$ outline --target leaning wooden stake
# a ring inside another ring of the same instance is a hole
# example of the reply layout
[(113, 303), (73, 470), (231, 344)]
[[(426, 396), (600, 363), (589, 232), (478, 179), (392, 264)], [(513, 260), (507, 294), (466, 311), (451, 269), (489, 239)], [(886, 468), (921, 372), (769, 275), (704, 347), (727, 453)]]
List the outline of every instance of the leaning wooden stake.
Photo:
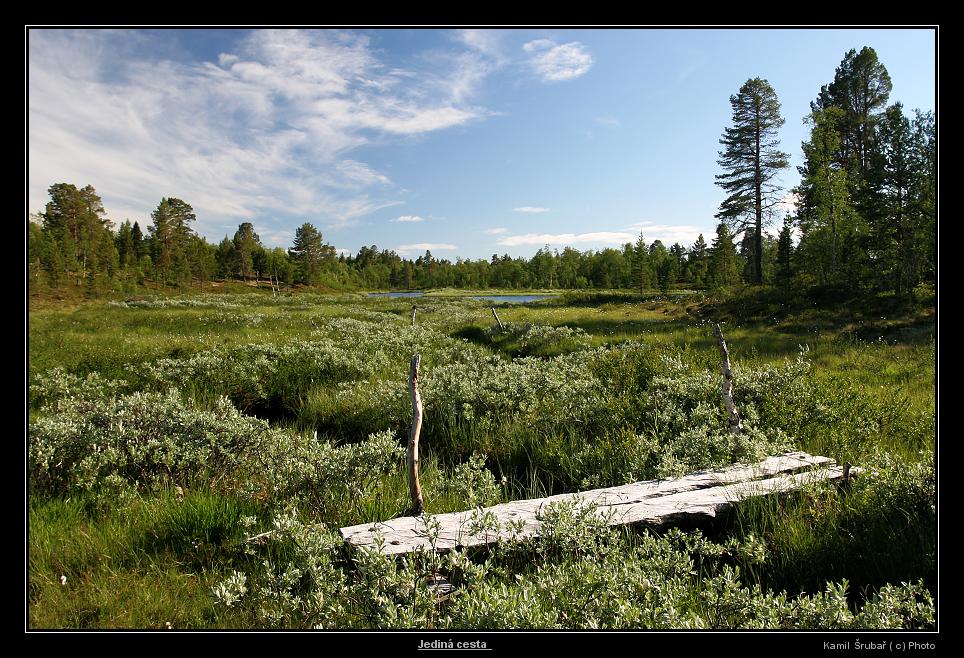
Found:
[(418, 469), (419, 459), (418, 444), (423, 415), (423, 411), (419, 388), (418, 377), (420, 362), (420, 355), (414, 354), (411, 360), (409, 379), (409, 384), (413, 413), (413, 419), (408, 444), (408, 466), (410, 491), (412, 499), (412, 516), (420, 516), (424, 510), (422, 495), (420, 486)]
[(412, 310), (411, 322), (411, 326), (414, 327), (416, 326), (416, 317), (417, 307), (413, 305)]
[(504, 331), (504, 326), (499, 317), (497, 314), (496, 309), (493, 307), (491, 308), (493, 316), (498, 324), (500, 331)]
[(722, 386), (722, 396), (728, 414), (730, 427), (731, 432), (735, 435), (739, 435), (742, 429), (740, 416), (733, 402), (732, 391), (733, 378), (730, 363), (728, 351), (719, 323), (713, 323), (714, 328), (721, 356), (721, 367), (723, 379)]

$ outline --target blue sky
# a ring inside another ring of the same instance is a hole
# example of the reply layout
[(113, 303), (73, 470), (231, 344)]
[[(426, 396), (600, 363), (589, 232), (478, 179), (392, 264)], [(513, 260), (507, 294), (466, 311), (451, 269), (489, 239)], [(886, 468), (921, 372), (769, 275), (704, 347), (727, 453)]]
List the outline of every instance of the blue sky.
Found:
[(161, 197), (179, 197), (195, 207), (197, 232), (216, 242), (250, 220), (267, 246), (290, 246), (296, 226), (310, 220), (335, 247), (351, 252), (372, 244), (414, 257), (430, 248), (436, 257), (487, 258), (493, 254), (530, 255), (546, 243), (555, 248), (599, 249), (632, 241), (636, 235), (689, 245), (701, 231), (710, 241), (723, 191), (714, 185), (719, 137), (732, 118), (729, 99), (748, 78), (765, 77), (777, 91), (785, 120), (780, 147), (792, 156), (783, 185), (795, 186), (808, 107), (850, 48), (873, 47), (893, 79), (891, 102), (901, 101), (907, 109), (935, 110), (935, 31), (918, 29), (598, 30), (40, 30), (28, 34), (28, 213), (43, 211), (49, 186), (60, 181), (96, 187), (112, 221), (137, 220), (146, 228)]

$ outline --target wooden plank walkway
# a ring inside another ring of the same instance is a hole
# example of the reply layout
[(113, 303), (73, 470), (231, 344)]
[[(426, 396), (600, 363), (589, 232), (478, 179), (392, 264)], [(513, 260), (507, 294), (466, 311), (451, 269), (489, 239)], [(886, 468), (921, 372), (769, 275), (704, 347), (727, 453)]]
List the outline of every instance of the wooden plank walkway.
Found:
[[(548, 504), (575, 500), (581, 505), (596, 504), (595, 513), (609, 525), (644, 524), (657, 526), (690, 522), (705, 522), (737, 502), (752, 497), (791, 490), (816, 481), (842, 479), (845, 471), (834, 460), (801, 452), (791, 452), (751, 465), (737, 465), (716, 471), (705, 471), (674, 479), (646, 481), (614, 487), (507, 503), (483, 509), (498, 520), (499, 531), (471, 532), (475, 510), (431, 516), (441, 527), (435, 546), (439, 552), (455, 548), (479, 546), (537, 536), (542, 528), (541, 513)], [(368, 523), (342, 528), (340, 532), (345, 541), (357, 547), (377, 549), (386, 554), (401, 555), (420, 550), (433, 550), (426, 529), (425, 516), (396, 518), (385, 522)], [(512, 531), (506, 529), (509, 522), (517, 525)]]

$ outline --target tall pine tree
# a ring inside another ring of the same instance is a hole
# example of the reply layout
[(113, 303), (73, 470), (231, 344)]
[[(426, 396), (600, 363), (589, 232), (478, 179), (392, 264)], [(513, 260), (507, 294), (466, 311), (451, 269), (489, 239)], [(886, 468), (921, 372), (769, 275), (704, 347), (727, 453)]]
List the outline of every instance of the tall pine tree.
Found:
[(716, 183), (729, 194), (722, 203), (716, 217), (728, 223), (737, 233), (749, 231), (753, 237), (754, 249), (753, 281), (762, 285), (763, 226), (769, 211), (778, 201), (779, 186), (773, 181), (777, 174), (789, 165), (788, 155), (778, 150), (777, 131), (785, 123), (780, 114), (780, 105), (776, 93), (766, 80), (755, 78), (746, 82), (736, 95), (730, 97), (733, 125), (726, 129), (720, 142), (723, 146), (718, 163), (727, 173), (716, 176)]
[(289, 250), (289, 254), (296, 267), (297, 281), (312, 285), (318, 282), (326, 262), (334, 259), (335, 253), (334, 248), (324, 243), (322, 235), (312, 224), (306, 222), (296, 230), (293, 247)]

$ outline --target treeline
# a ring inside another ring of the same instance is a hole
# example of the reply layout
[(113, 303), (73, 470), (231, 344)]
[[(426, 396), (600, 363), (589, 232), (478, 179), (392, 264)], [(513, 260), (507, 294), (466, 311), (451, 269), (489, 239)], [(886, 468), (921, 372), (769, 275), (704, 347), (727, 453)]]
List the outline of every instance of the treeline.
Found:
[[(658, 239), (648, 245), (642, 233), (636, 242), (597, 251), (553, 250), (546, 246), (529, 259), (495, 254), (489, 260), (437, 259), (428, 251), (413, 260), (373, 245), (361, 247), (355, 255), (338, 255), (314, 226), (307, 222), (297, 229), (292, 248), (265, 248), (250, 222), (241, 223), (233, 236), (213, 245), (191, 228), (196, 217), (190, 204), (178, 198), (163, 198), (153, 213), (146, 231), (136, 222), (124, 221), (115, 231), (94, 188), (60, 183), (51, 186), (47, 209), (29, 223), (28, 250), (28, 275), (31, 286), (86, 286), (95, 290), (111, 289), (130, 290), (148, 283), (182, 288), (218, 280), (274, 284), (278, 286), (315, 285), (336, 289), (369, 288), (629, 288), (665, 291), (680, 285), (702, 288), (732, 285), (740, 282), (748, 261), (748, 241), (737, 249), (726, 226), (722, 223), (711, 246), (701, 236), (688, 250), (677, 243), (668, 248)], [(777, 258), (776, 240), (765, 241), (767, 279), (773, 279)]]
[(213, 245), (193, 231), (194, 211), (188, 203), (178, 198), (162, 198), (146, 228), (126, 220), (115, 229), (93, 187), (61, 183), (51, 186), (45, 211), (28, 222), (28, 279), (31, 286), (86, 286), (95, 291), (107, 289), (132, 290), (143, 284), (184, 287), (223, 279), (283, 286), (318, 285), (332, 289), (379, 288), (623, 288), (666, 291), (679, 287), (714, 289), (743, 283), (802, 288), (832, 286), (858, 294), (892, 293), (907, 298), (920, 283), (936, 283), (936, 128), (934, 114), (917, 111), (909, 118), (900, 103), (886, 105), (893, 84), (872, 47), (847, 52), (832, 82), (822, 87), (807, 119), (811, 128), (810, 139), (802, 145), (805, 160), (799, 185), (793, 190), (799, 201), (796, 214), (787, 214), (776, 237), (763, 230), (781, 192), (773, 182), (776, 171), (787, 166), (787, 155), (777, 150), (776, 129), (783, 123), (775, 93), (766, 80), (750, 79), (733, 98), (734, 126), (725, 130), (720, 163), (726, 171), (717, 182), (730, 193), (717, 215), (721, 221), (709, 245), (701, 234), (692, 245), (648, 243), (642, 233), (634, 243), (600, 250), (552, 249), (547, 245), (530, 258), (493, 254), (489, 260), (437, 259), (428, 251), (413, 260), (374, 245), (362, 247), (355, 255), (338, 255), (311, 223), (298, 227), (292, 248), (265, 248), (251, 223), (241, 223), (233, 236)]
[[(920, 283), (936, 283), (936, 177), (937, 163), (935, 114), (918, 110), (909, 118), (900, 102), (887, 105), (893, 82), (872, 48), (866, 46), (859, 52), (850, 49), (837, 69), (833, 81), (822, 87), (805, 120), (810, 127), (810, 139), (802, 144), (804, 164), (798, 168), (801, 183), (792, 190), (797, 201), (796, 214), (785, 216), (777, 241), (776, 281), (785, 286), (827, 286), (858, 294), (892, 293), (899, 298), (908, 298)], [(729, 194), (716, 216), (737, 232), (750, 238), (747, 252), (752, 265), (743, 279), (764, 284), (766, 275), (761, 259), (767, 257), (763, 228), (779, 204), (781, 189), (775, 184), (777, 172), (789, 166), (789, 155), (778, 150), (777, 130), (784, 123), (775, 91), (765, 79), (749, 79), (730, 100), (733, 110), (733, 124), (725, 129), (718, 164), (725, 170), (716, 180)]]
[(798, 168), (802, 180), (795, 190), (801, 200), (797, 215), (791, 220), (799, 229), (801, 239), (783, 275), (799, 277), (804, 284), (826, 284), (862, 290), (889, 291), (906, 298), (919, 283), (936, 283), (937, 173), (936, 123), (934, 113), (917, 110), (909, 118), (900, 102), (887, 105), (892, 86), (890, 76), (872, 48), (864, 47), (859, 53), (853, 49), (846, 54), (830, 84), (823, 86), (816, 100), (811, 103), (811, 138), (802, 145), (806, 164)]
[(146, 231), (137, 222), (125, 221), (114, 231), (112, 222), (106, 218), (102, 202), (91, 185), (78, 189), (74, 184), (58, 183), (49, 188), (50, 199), (43, 213), (31, 218), (28, 227), (28, 278), (31, 286), (83, 285), (96, 290), (111, 288), (129, 290), (148, 283), (182, 288), (218, 280), (273, 283), (278, 286), (326, 284), (330, 287), (342, 288), (354, 286), (352, 275), (342, 262), (340, 267), (333, 247), (325, 243), (321, 233), (308, 222), (297, 229), (294, 244), (290, 249), (265, 247), (250, 222), (241, 223), (232, 238), (225, 237), (219, 244), (211, 244), (192, 229), (196, 216), (191, 205), (178, 198), (163, 198), (151, 215), (151, 222)]

